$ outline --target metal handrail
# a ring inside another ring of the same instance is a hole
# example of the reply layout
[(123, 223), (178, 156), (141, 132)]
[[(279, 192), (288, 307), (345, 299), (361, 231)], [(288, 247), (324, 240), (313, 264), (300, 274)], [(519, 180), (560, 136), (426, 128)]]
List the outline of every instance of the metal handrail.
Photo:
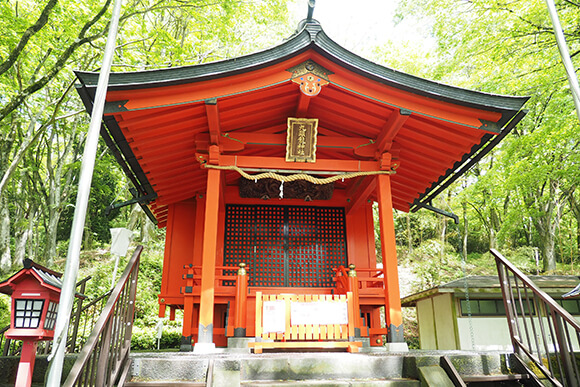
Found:
[(497, 251), (492, 248), (491, 253), (495, 258), (514, 352), (520, 357), (529, 359), (554, 385), (559, 386), (573, 387), (580, 386), (580, 373), (574, 352), (574, 345), (580, 345), (580, 325), (575, 318), (549, 296), (535, 285), (531, 280)]
[(87, 385), (99, 387), (113, 386), (124, 367), (128, 362), (134, 314), (138, 272), (140, 255), (144, 247), (138, 246), (119, 281), (113, 290), (95, 326), (72, 368), (63, 386)]

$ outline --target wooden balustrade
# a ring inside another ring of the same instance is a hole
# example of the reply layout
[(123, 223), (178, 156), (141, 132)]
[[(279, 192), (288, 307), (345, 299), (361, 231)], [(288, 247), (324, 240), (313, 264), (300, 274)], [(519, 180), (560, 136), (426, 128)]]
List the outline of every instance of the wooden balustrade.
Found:
[[(235, 280), (238, 267), (234, 266), (216, 266), (215, 284), (216, 288), (227, 286), (232, 286)], [(185, 265), (184, 268), (188, 272), (182, 277), (187, 280), (189, 279), (192, 280), (190, 285), (188, 284), (187, 286), (197, 287), (201, 287), (202, 270), (202, 266), (196, 266), (189, 264), (191, 265)]]
[(264, 348), (344, 348), (350, 352), (357, 352), (362, 345), (361, 341), (356, 341), (356, 328), (354, 324), (356, 312), (353, 301), (353, 294), (349, 292), (340, 295), (268, 294), (256, 292), (256, 305), (255, 330), (256, 342), (249, 342), (248, 346), (254, 349), (254, 353), (261, 353)]

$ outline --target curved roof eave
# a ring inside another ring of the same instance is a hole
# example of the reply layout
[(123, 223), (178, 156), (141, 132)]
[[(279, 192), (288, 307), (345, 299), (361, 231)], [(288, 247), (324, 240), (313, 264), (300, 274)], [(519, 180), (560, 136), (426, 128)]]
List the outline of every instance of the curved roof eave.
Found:
[[(264, 68), (283, 61), (299, 53), (312, 48), (324, 56), (350, 70), (368, 78), (393, 87), (446, 102), (487, 110), (494, 110), (518, 112), (530, 97), (517, 97), (492, 94), (451, 86), (408, 74), (374, 63), (347, 50), (336, 43), (326, 35), (318, 22), (314, 20), (301, 23), (302, 28), (286, 41), (281, 44), (268, 49), (240, 57), (197, 65), (133, 72), (110, 73), (109, 88), (118, 89), (136, 89), (168, 86), (225, 77)], [(75, 72), (83, 85), (91, 89), (96, 86), (99, 74), (94, 72)]]

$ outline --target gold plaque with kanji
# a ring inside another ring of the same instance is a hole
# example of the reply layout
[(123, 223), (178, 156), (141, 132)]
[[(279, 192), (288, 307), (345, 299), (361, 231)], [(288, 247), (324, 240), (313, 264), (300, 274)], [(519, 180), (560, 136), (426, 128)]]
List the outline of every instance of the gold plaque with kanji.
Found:
[(287, 144), (286, 153), (286, 162), (316, 162), (316, 153), (317, 133), (318, 119), (292, 118), (288, 118)]

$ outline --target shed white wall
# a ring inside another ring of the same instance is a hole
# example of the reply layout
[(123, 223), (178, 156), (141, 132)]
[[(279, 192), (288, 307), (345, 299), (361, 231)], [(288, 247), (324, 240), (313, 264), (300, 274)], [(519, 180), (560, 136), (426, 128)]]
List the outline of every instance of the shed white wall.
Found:
[[(418, 301), (416, 306), (419, 329), (419, 334), (421, 349), (446, 350), (458, 349), (463, 350), (489, 350), (512, 351), (512, 348), (506, 316), (492, 316), (462, 317), (456, 307), (455, 298), (450, 294), (439, 294), (439, 295)], [(574, 333), (570, 332), (575, 350), (580, 349)], [(544, 318), (544, 326), (547, 327), (547, 322)], [(574, 317), (580, 322), (580, 316)], [(527, 331), (532, 332), (531, 326)]]
[(458, 349), (458, 342), (456, 332), (456, 313), (452, 295), (450, 294), (441, 294), (417, 302), (417, 315), (419, 327), (419, 333), (421, 349), (428, 349), (451, 350)]
[[(458, 335), (460, 344), (458, 349), (467, 350), (502, 350), (511, 351), (512, 348), (506, 316), (499, 316), (497, 317), (457, 317), (457, 323)], [(473, 332), (473, 344), (471, 337), (471, 332)]]

